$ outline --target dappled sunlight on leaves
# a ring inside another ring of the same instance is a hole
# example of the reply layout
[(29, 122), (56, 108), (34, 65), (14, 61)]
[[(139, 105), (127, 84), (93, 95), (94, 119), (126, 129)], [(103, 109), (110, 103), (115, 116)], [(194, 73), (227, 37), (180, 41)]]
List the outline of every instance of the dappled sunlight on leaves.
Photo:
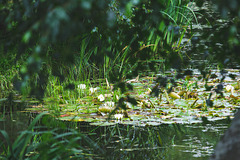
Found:
[[(154, 86), (154, 83), (160, 79), (153, 77), (140, 77), (136, 80), (126, 80), (127, 83), (135, 87), (133, 89), (122, 94), (119, 92), (113, 92), (111, 88), (107, 87), (94, 87), (79, 86), (79, 88), (84, 89), (86, 93), (72, 104), (64, 103), (60, 105), (57, 103), (53, 105), (50, 100), (46, 105), (37, 107), (35, 106), (26, 110), (40, 112), (44, 110), (58, 110), (59, 114), (58, 119), (70, 121), (85, 121), (90, 122), (94, 125), (111, 125), (115, 123), (130, 124), (144, 126), (165, 124), (178, 123), (182, 124), (201, 123), (202, 121), (202, 117), (206, 117), (210, 121), (220, 120), (233, 116), (233, 111), (237, 108), (239, 108), (240, 101), (238, 83), (239, 85), (239, 75), (235, 76), (235, 80), (226, 78), (221, 84), (220, 82), (220, 76), (214, 76), (207, 81), (207, 84), (213, 86), (211, 90), (206, 89), (205, 82), (198, 81), (199, 74), (194, 74), (189, 78), (176, 80), (174, 86), (164, 78), (164, 86)], [(118, 97), (122, 97), (126, 96), (128, 97), (120, 99), (125, 101), (123, 102), (124, 108), (118, 108)], [(155, 97), (150, 93), (155, 88), (160, 90), (159, 95)], [(52, 100), (56, 102), (56, 100), (61, 101), (63, 96), (59, 96), (59, 99)], [(107, 120), (109, 118), (109, 114), (111, 114), (111, 119)], [(169, 74), (170, 78), (173, 75)], [(219, 72), (215, 71), (217, 75)], [(223, 94), (219, 94), (220, 91)]]

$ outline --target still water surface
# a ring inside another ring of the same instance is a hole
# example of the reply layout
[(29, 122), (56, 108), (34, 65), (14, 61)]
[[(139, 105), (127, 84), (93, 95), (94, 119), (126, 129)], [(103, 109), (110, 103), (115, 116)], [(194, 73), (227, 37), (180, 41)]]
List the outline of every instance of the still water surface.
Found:
[[(114, 126), (90, 126), (85, 123), (79, 123), (77, 124), (79, 131), (87, 134), (91, 132), (90, 138), (99, 145), (100, 145), (103, 150), (104, 154), (97, 155), (97, 159), (118, 159), (122, 158), (127, 159), (166, 159), (190, 160), (193, 159), (202, 160), (209, 159), (209, 156), (214, 152), (214, 147), (230, 124), (230, 120), (226, 119), (212, 122), (185, 125), (177, 124), (165, 124), (158, 126), (150, 126), (146, 127), (123, 125), (117, 124)], [(5, 115), (0, 122), (0, 130), (6, 130), (12, 141), (18, 136), (21, 131), (25, 130), (34, 118), (34, 114), (21, 112), (15, 112), (12, 114)], [(0, 136), (1, 140), (4, 137)], [(92, 133), (93, 129), (95, 134)], [(65, 123), (71, 123), (70, 121)]]

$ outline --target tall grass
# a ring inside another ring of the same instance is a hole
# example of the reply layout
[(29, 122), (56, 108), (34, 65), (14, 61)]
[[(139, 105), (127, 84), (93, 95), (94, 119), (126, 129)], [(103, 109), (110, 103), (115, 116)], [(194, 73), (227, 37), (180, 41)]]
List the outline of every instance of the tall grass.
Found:
[[(194, 20), (197, 24), (198, 22), (196, 15), (193, 10), (189, 7), (187, 2), (183, 2), (185, 3), (183, 5), (181, 0), (171, 0), (169, 1), (168, 2), (168, 7), (164, 10), (159, 11), (164, 15), (167, 16), (172, 24), (167, 26), (163, 23), (159, 24), (159, 26), (158, 30), (159, 30), (165, 33), (163, 39), (166, 40), (167, 44), (173, 45), (171, 46), (176, 49), (177, 48), (179, 49), (182, 40), (185, 34), (187, 29), (190, 28)], [(163, 46), (163, 44), (161, 44), (161, 37), (158, 36), (153, 29), (152, 33), (149, 38), (149, 41), (153, 40), (154, 44), (153, 52), (154, 51), (158, 50), (156, 49)], [(176, 34), (178, 38), (178, 40), (177, 44), (172, 42), (174, 42), (173, 38)]]
[[(129, 42), (129, 44), (121, 47), (123, 48), (116, 48), (113, 41), (105, 50), (113, 53), (110, 58), (109, 54), (104, 54), (98, 53), (105, 51), (100, 49), (101, 46), (97, 44), (94, 46), (91, 39), (94, 38), (99, 38), (99, 41), (101, 41), (101, 34), (97, 32), (97, 28), (92, 35), (86, 37), (82, 39), (79, 43), (79, 51), (77, 51), (75, 58), (75, 64), (71, 66), (62, 66), (63, 73), (67, 74), (68, 79), (76, 80), (82, 80), (102, 78), (109, 78), (110, 73), (115, 70), (118, 74), (127, 72), (132, 70), (136, 66), (128, 64), (130, 56), (128, 56), (131, 51), (130, 47), (133, 40)], [(166, 9), (158, 11), (162, 14), (166, 16), (169, 20), (169, 25), (162, 23), (159, 24), (158, 28), (149, 28), (150, 32), (146, 41), (139, 43), (139, 52), (143, 51), (150, 48), (152, 51), (150, 57), (153, 57), (144, 63), (146, 64), (150, 62), (158, 60), (163, 58), (158, 53), (165, 49), (171, 52), (171, 50), (180, 51), (181, 49), (181, 43), (184, 36), (188, 28), (190, 28), (193, 21), (197, 21), (196, 15), (192, 9), (188, 5), (187, 1), (175, 0), (170, 1), (166, 1)], [(95, 64), (99, 56), (102, 60), (101, 63)], [(163, 32), (164, 36), (158, 34), (159, 31)], [(166, 43), (173, 48), (166, 48)], [(175, 41), (174, 37), (178, 37), (177, 44)], [(98, 55), (96, 59), (92, 58)], [(160, 63), (164, 62), (161, 59)]]

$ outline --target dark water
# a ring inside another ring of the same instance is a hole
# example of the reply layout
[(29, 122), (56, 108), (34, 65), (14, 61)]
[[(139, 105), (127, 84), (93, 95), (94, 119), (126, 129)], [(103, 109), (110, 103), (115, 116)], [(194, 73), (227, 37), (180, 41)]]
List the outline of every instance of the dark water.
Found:
[[(34, 118), (34, 115), (30, 113), (16, 112), (12, 113), (11, 115), (11, 113), (3, 114), (5, 115), (0, 114), (0, 130), (4, 130), (7, 131), (8, 134), (12, 142), (13, 142), (20, 133), (20, 131), (26, 130), (31, 122)], [(3, 140), (3, 138), (1, 134), (0, 136), (0, 140)]]
[[(69, 127), (73, 127), (86, 134), (101, 148), (102, 152), (100, 153), (95, 153), (97, 158), (95, 159), (171, 159), (186, 160), (197, 159), (202, 160), (209, 159), (209, 156), (213, 153), (214, 147), (219, 140), (221, 136), (227, 128), (229, 124), (229, 120), (222, 120), (220, 121), (213, 122), (206, 124), (197, 124), (185, 125), (177, 124), (154, 126), (143, 127), (117, 124), (113, 126), (107, 126), (103, 127), (95, 126), (91, 126), (86, 123), (69, 122), (65, 122)], [(12, 142), (14, 141), (21, 131), (25, 130), (31, 122), (36, 114), (20, 112), (15, 112), (12, 114), (8, 114), (1, 118), (0, 125), (0, 129), (7, 131)], [(0, 136), (1, 141), (4, 140), (2, 136)]]
[[(205, 1), (202, 7), (198, 7), (194, 2), (189, 5), (193, 10), (196, 15), (198, 21), (193, 21), (193, 25), (189, 31), (185, 36), (181, 43), (184, 48), (182, 51), (182, 54), (185, 59), (189, 63), (191, 67), (197, 68), (208, 67), (214, 68), (219, 66), (219, 61), (222, 63), (219, 67), (223, 67), (239, 69), (239, 61), (237, 62), (235, 58), (227, 55), (235, 51), (229, 48), (230, 45), (227, 43), (227, 37), (218, 35), (226, 35), (229, 27), (231, 23), (231, 20), (227, 20), (222, 18), (218, 12), (217, 12), (215, 4), (210, 1)], [(222, 58), (226, 56), (228, 58)]]
[[(179, 125), (181, 124), (165, 125), (161, 125), (157, 127), (143, 127), (141, 128), (132, 126), (127, 132), (126, 126), (119, 126), (121, 132), (117, 133), (116, 134), (115, 140), (110, 141), (111, 143), (103, 147), (108, 148), (108, 158), (115, 157), (116, 159), (120, 158), (129, 159), (135, 158), (142, 159), (143, 156), (145, 160), (146, 159), (177, 159), (181, 160), (192, 159), (198, 159), (200, 160), (209, 159), (209, 156), (213, 153), (214, 147), (226, 129), (230, 122), (226, 121), (220, 121), (207, 124)], [(109, 137), (107, 134), (104, 136)]]

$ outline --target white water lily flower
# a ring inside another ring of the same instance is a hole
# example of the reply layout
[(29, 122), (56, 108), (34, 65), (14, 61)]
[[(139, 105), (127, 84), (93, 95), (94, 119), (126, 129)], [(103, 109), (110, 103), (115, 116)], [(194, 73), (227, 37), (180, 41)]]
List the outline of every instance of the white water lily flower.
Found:
[(133, 106), (130, 102), (129, 102), (125, 102), (123, 103), (127, 106), (125, 107), (129, 109), (134, 107)]
[(232, 90), (234, 90), (234, 87), (230, 85), (227, 85), (226, 87), (226, 91), (229, 92)]
[(123, 114), (115, 114), (114, 117), (115, 119), (120, 120), (123, 118)]
[(233, 95), (234, 89), (234, 87), (230, 85), (227, 85), (225, 89), (226, 89), (227, 92), (231, 92), (232, 96)]
[(106, 106), (113, 107), (115, 106), (115, 102), (110, 101), (103, 104)]
[(97, 88), (90, 87), (92, 88), (89, 89), (90, 93), (91, 94), (95, 93), (97, 90)]
[(86, 84), (80, 84), (79, 83), (78, 88), (82, 90), (85, 89), (86, 89)]
[(105, 99), (105, 98), (101, 93), (98, 97), (99, 102), (100, 101), (104, 101)]
[(107, 113), (111, 113), (113, 111), (115, 104), (115, 102), (109, 101), (110, 102), (106, 102), (101, 105), (98, 110), (100, 112)]

